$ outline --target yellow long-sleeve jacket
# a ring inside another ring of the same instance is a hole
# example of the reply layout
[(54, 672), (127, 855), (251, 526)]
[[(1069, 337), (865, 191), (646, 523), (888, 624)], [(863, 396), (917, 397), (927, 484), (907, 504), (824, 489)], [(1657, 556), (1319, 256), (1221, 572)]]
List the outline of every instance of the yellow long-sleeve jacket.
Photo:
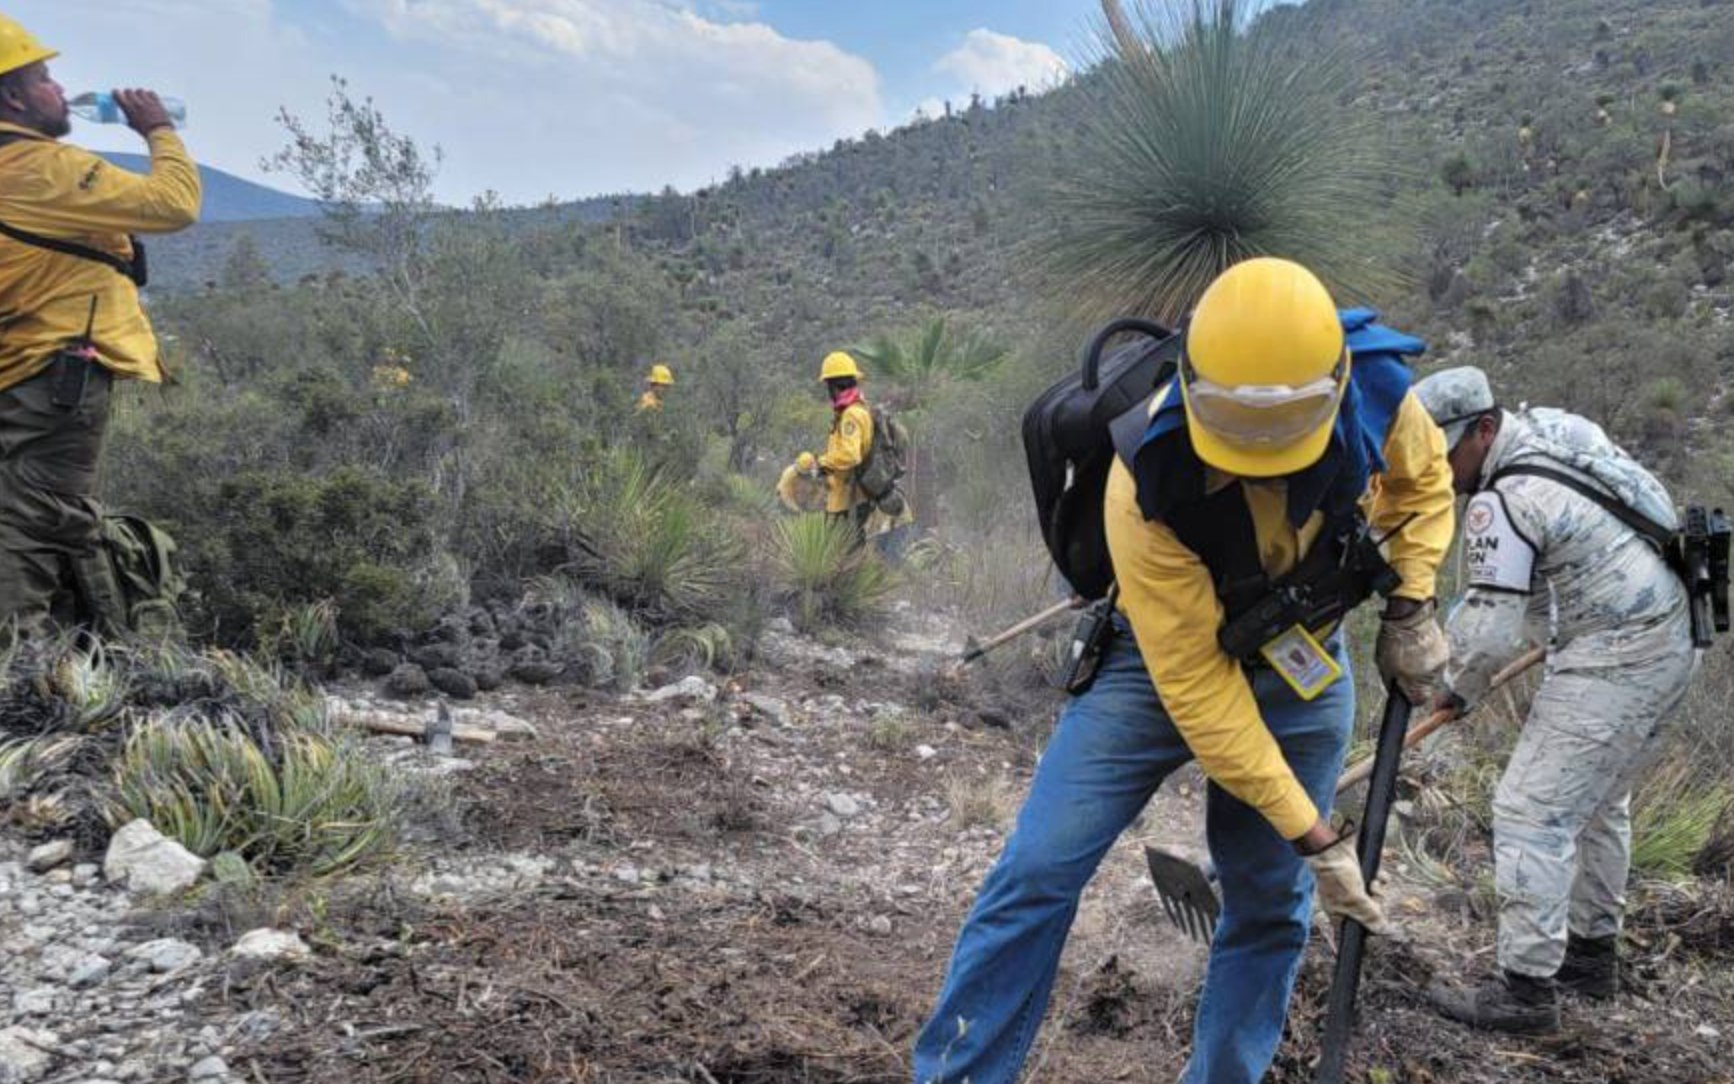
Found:
[[(74, 243), (130, 260), (134, 251), (128, 234), (169, 233), (196, 223), (203, 197), (198, 171), (173, 129), (159, 128), (147, 137), (153, 166), (148, 176), (128, 172), (87, 151), (16, 126), (0, 123), (0, 133), (25, 137), (0, 147), (0, 222), (33, 234)], [(97, 301), (92, 339), (102, 363), (116, 375), (155, 382), (162, 380), (157, 341), (134, 284), (111, 267), (78, 257), (55, 253), (0, 235), (0, 391), (38, 373), (62, 346), (82, 336), (90, 320), (92, 298)]]
[(826, 512), (834, 514), (848, 512), (867, 499), (856, 483), (855, 471), (865, 462), (872, 446), (874, 425), (870, 409), (865, 402), (856, 402), (835, 415), (827, 443), (826, 451), (818, 457), (818, 465), (826, 477), (827, 487)]
[[(1266, 726), (1242, 665), (1222, 651), (1216, 637), (1225, 615), (1204, 560), (1181, 543), (1169, 525), (1142, 517), (1131, 472), (1117, 461), (1110, 476), (1105, 509), (1107, 534), (1124, 609), (1165, 709), (1208, 777), (1237, 798), (1258, 810), (1286, 840), (1300, 838), (1319, 818), (1319, 812), (1289, 766)], [(1375, 530), (1386, 533), (1409, 521), (1388, 543), (1388, 559), (1404, 581), (1395, 594), (1418, 600), (1434, 598), (1437, 571), (1450, 544), (1454, 528), (1452, 477), (1443, 437), (1412, 392), (1405, 397), (1387, 433), (1384, 449), (1387, 470), (1374, 478), (1362, 503)], [(1242, 485), (1254, 522), (1263, 568), (1272, 578), (1290, 571), (1316, 541), (1324, 520), (1318, 512), (1297, 531), (1288, 521), (1284, 480), (1246, 480), (1211, 470), (1206, 485), (1211, 493), (1232, 484)]]

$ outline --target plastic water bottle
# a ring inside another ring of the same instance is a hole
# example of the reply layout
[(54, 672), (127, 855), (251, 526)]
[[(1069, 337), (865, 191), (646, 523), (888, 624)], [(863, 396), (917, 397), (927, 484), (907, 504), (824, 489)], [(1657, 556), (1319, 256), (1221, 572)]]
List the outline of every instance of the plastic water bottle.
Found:
[[(126, 124), (126, 117), (110, 92), (86, 92), (69, 100), (68, 107), (71, 113), (89, 122), (101, 124)], [(187, 111), (185, 103), (181, 99), (162, 95), (160, 99), (174, 127), (181, 128), (186, 124)]]

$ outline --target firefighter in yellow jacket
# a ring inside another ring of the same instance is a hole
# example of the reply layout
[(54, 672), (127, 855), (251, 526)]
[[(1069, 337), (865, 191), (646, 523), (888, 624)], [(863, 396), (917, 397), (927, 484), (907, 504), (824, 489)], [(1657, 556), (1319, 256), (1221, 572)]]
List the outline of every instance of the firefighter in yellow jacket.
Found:
[(162, 380), (157, 341), (138, 297), (143, 264), (131, 235), (178, 231), (196, 222), (202, 197), (198, 174), (157, 95), (143, 91), (118, 91), (115, 96), (130, 126), (147, 140), (152, 158), (149, 176), (133, 174), (59, 140), (70, 132), (68, 104), (46, 65), (55, 55), (15, 22), (0, 15), (0, 643), (42, 629), (57, 591), (74, 582), (90, 611), (107, 614), (117, 589), (97, 553), (99, 518), (93, 499), (114, 379)]
[[(1207, 289), (1187, 327), (1178, 376), (1151, 399), (1148, 426), (1120, 433), (1103, 513), (1121, 605), (1092, 686), (1068, 706), (1038, 766), (1016, 826), (960, 934), (938, 1005), (916, 1042), (915, 1081), (1009, 1084), (1017, 1077), (1043, 1018), (1080, 894), (1109, 848), (1172, 771), (1195, 758), (1208, 776), (1207, 837), (1223, 895), (1195, 1025), (1185, 1084), (1250, 1084), (1263, 1078), (1279, 1042), (1316, 895), (1325, 910), (1383, 932), (1387, 919), (1364, 885), (1352, 844), (1326, 820), (1356, 713), (1341, 629), (1278, 626), (1267, 603), (1298, 581), (1334, 585), (1332, 569), (1374, 569), (1388, 596), (1376, 653), (1382, 671), (1415, 703), (1426, 703), (1449, 652), (1435, 616), (1435, 575), (1453, 535), (1452, 477), (1441, 434), (1412, 393), (1404, 357), (1425, 344), (1379, 325), (1367, 310), (1337, 311), (1326, 288), (1308, 270), (1288, 261), (1258, 258), (1234, 266)], [(1248, 655), (1228, 654), (1248, 625), (1273, 625)], [(1367, 596), (1358, 589), (1339, 592), (1343, 613)], [(1390, 536), (1383, 555), (1367, 541), (1371, 532)]]
[(646, 380), (646, 387), (638, 403), (637, 410), (641, 413), (661, 413), (665, 405), (664, 399), (668, 389), (674, 387), (675, 381), (671, 368), (664, 364), (655, 364), (651, 369)]
[(872, 510), (872, 502), (857, 484), (856, 473), (867, 460), (873, 446), (874, 434), (873, 418), (859, 385), (863, 375), (854, 357), (839, 350), (823, 359), (820, 379), (826, 386), (833, 411), (833, 421), (824, 453), (817, 457), (817, 467), (827, 483), (826, 511), (829, 515), (848, 518), (859, 528), (864, 528), (866, 519)]

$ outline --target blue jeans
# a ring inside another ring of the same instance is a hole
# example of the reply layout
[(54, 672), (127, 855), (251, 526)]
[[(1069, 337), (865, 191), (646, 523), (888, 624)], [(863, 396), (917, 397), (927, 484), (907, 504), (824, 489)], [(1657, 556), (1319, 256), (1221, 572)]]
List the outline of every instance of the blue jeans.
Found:
[[(1038, 768), (1012, 834), (963, 926), (934, 1015), (916, 1040), (915, 1084), (1014, 1084), (1047, 1009), (1062, 952), (1082, 890), (1120, 833), (1131, 824), (1167, 776), (1192, 756), (1163, 707), (1131, 635), (1120, 633), (1109, 648), (1094, 686), (1066, 708)], [(1250, 1084), (1262, 1078), (1280, 1041), (1293, 983), (1308, 938), (1313, 882), (1300, 858), (1259, 813), (1212, 783), (1207, 800), (1207, 837), (1223, 898), (1194, 1029), (1194, 1046), (1183, 1084)], [(1273, 671), (1256, 670), (1252, 680), (1263, 718), (1296, 775), (1320, 809), (1328, 811), (1354, 722), (1354, 694), (1345, 652), (1337, 651), (1346, 675), (1311, 703), (1302, 702)]]

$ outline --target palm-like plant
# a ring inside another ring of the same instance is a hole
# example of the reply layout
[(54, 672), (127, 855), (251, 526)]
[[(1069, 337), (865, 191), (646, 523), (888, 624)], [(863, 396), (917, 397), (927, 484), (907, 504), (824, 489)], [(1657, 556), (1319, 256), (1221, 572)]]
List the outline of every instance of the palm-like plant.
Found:
[(900, 336), (882, 332), (865, 344), (854, 347), (851, 352), (868, 367), (869, 372), (901, 385), (911, 394), (917, 407), (929, 399), (934, 391), (945, 383), (981, 380), (993, 372), (1007, 357), (1008, 351), (979, 331), (957, 332), (949, 324), (946, 316), (937, 316), (914, 332)]
[(1253, 256), (1282, 256), (1308, 265), (1344, 297), (1374, 295), (1401, 280), (1393, 265), (1380, 257), (1394, 249), (1388, 232), (1369, 229), (1395, 167), (1381, 156), (1370, 123), (1348, 104), (1355, 66), (1338, 46), (1298, 33), (1304, 13), (1285, 9), (1279, 18), (1254, 21), (1266, 5), (1255, 0), (1143, 0), (1128, 14), (1113, 0), (1103, 0), (1109, 23), (1099, 37), (1097, 70), (1081, 87), (1078, 146), (1064, 177), (1056, 181), (1047, 200), (1056, 226), (1043, 240), (1045, 264), (1087, 315), (1137, 314), (1174, 322), (1190, 310), (1209, 283), (1227, 267)]

